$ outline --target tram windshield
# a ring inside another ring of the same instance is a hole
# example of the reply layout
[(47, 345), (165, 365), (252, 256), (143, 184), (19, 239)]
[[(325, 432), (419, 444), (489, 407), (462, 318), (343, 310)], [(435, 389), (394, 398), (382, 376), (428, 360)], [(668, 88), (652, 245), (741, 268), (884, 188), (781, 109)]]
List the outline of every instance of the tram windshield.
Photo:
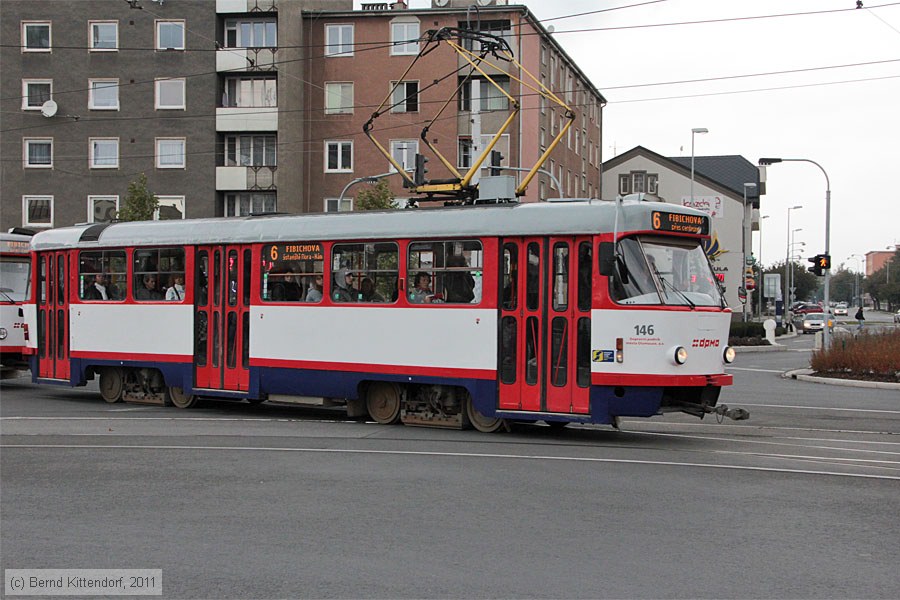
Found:
[(649, 236), (622, 239), (618, 245), (618, 257), (613, 275), (610, 279), (610, 292), (613, 299), (620, 304), (651, 304), (725, 307), (725, 301), (708, 259), (698, 240), (673, 239)]
[(24, 302), (29, 294), (31, 264), (29, 257), (15, 257), (5, 256), (0, 259), (0, 302)]

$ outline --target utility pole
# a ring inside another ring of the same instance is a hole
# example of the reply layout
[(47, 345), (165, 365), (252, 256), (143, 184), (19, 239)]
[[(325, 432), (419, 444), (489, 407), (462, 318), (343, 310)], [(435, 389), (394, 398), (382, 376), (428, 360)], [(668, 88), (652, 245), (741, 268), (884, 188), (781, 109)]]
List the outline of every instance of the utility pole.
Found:
[[(480, 110), (481, 98), (481, 81), (477, 78), (471, 78), (470, 108), (472, 148), (471, 160), (473, 163), (482, 151), (482, 143), (481, 114)], [(477, 185), (480, 179), (480, 168), (473, 176), (471, 182), (473, 185)]]

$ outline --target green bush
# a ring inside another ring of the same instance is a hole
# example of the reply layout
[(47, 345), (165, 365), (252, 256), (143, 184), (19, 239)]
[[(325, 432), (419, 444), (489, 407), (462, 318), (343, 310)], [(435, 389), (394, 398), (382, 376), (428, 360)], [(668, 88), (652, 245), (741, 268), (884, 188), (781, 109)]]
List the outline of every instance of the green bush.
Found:
[(732, 322), (729, 336), (730, 338), (753, 337), (765, 337), (765, 330), (763, 324), (755, 322)]

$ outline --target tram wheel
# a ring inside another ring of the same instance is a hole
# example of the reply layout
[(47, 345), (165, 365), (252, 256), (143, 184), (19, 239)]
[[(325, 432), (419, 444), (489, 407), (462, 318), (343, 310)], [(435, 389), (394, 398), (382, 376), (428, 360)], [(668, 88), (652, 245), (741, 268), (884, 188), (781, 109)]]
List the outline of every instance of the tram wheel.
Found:
[(401, 406), (401, 397), (399, 387), (392, 383), (377, 382), (369, 386), (366, 395), (366, 407), (372, 419), (381, 424), (393, 424), (399, 421)]
[(117, 403), (122, 401), (124, 389), (124, 378), (122, 370), (118, 368), (104, 368), (100, 370), (99, 383), (99, 390), (102, 398), (108, 403)]
[(569, 423), (565, 421), (545, 421), (551, 430), (555, 431), (559, 431), (567, 427)]
[(476, 430), (485, 433), (491, 433), (495, 432), (505, 425), (505, 421), (503, 418), (491, 417), (487, 417), (481, 414), (474, 406), (471, 396), (467, 396), (465, 402), (465, 411), (467, 419)]
[(186, 395), (182, 387), (176, 387), (172, 386), (167, 388), (166, 393), (166, 400), (176, 407), (179, 408), (186, 409), (194, 407), (200, 399), (197, 395)]

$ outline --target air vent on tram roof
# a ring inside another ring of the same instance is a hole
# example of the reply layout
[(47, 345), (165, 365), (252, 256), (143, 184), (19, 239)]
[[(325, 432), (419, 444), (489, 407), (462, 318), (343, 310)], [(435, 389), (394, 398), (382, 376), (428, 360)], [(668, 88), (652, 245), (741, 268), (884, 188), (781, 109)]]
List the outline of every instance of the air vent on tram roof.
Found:
[(82, 233), (80, 237), (80, 242), (94, 242), (98, 240), (103, 230), (111, 224), (109, 223), (98, 223), (86, 228)]

